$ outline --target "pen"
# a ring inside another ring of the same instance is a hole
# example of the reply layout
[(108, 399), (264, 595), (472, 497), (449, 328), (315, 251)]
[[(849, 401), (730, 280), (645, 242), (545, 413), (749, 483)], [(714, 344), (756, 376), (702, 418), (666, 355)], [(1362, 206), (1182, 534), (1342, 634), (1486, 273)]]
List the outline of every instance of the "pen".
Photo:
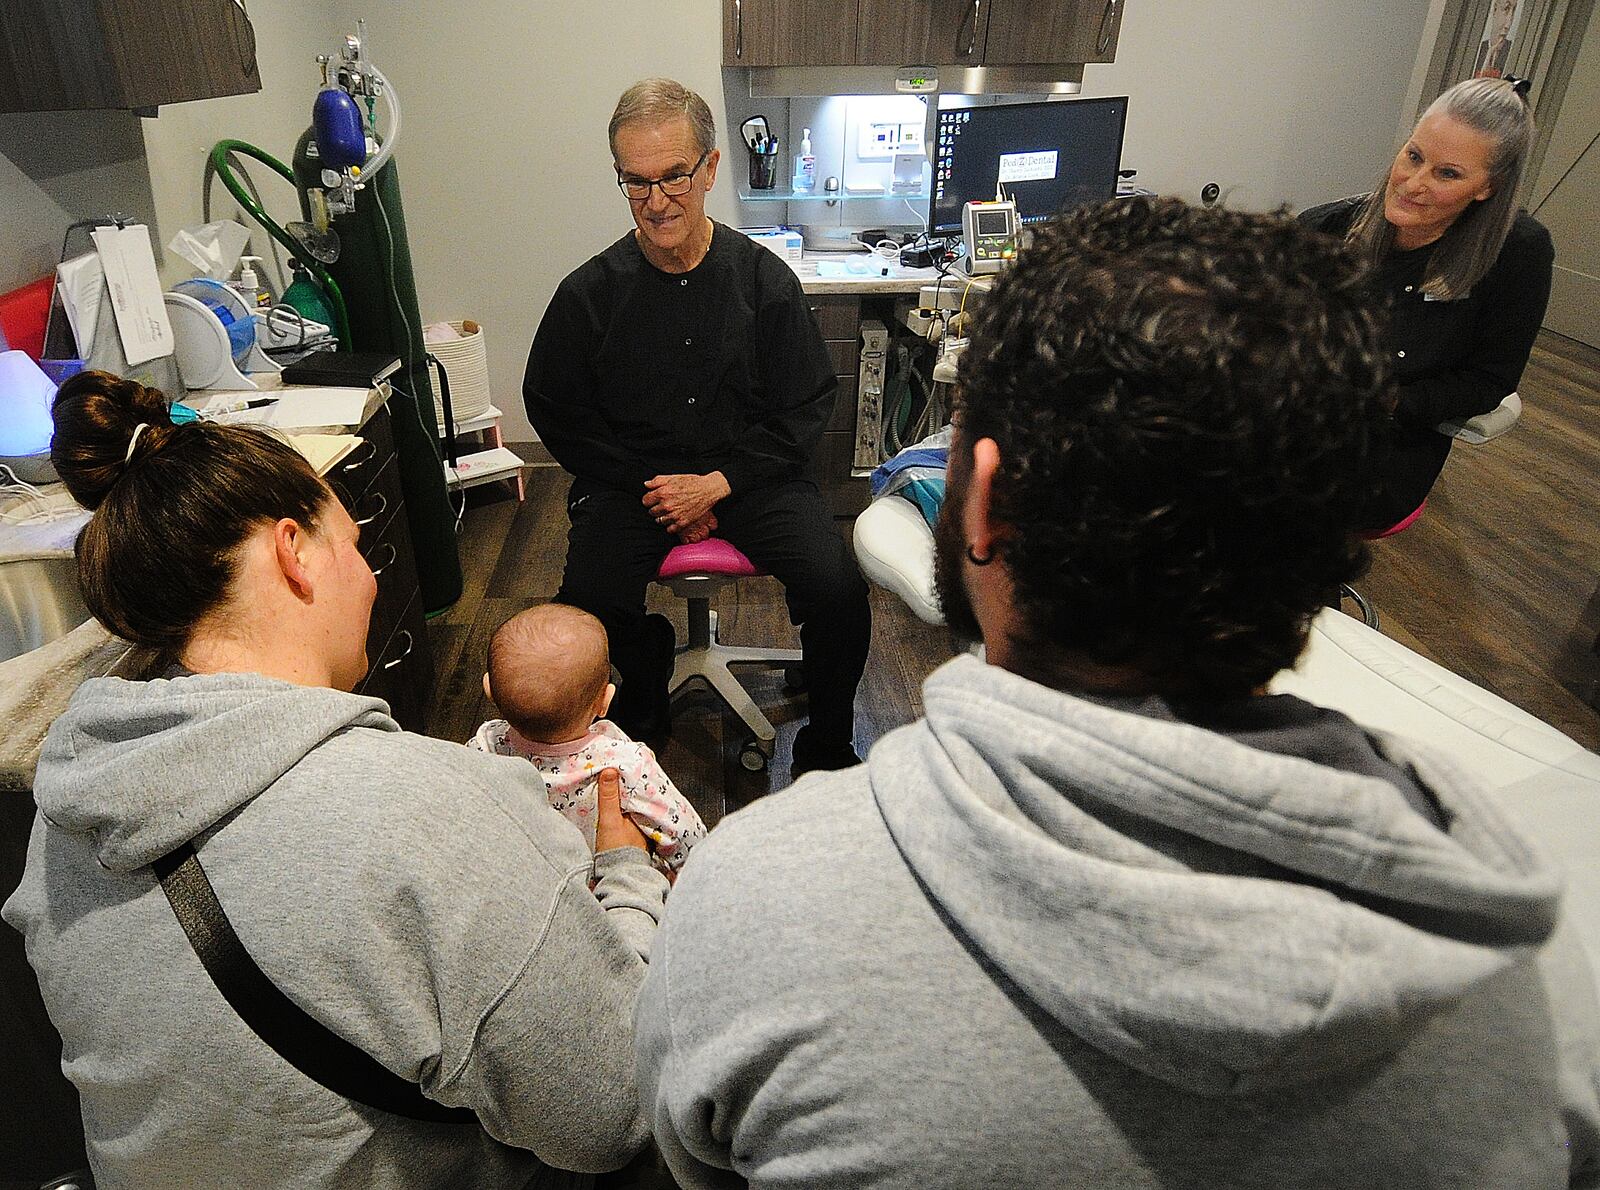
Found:
[(223, 403), (213, 403), (207, 407), (206, 412), (213, 415), (260, 408), (273, 404), (276, 398), (261, 398), (259, 399), (234, 400)]

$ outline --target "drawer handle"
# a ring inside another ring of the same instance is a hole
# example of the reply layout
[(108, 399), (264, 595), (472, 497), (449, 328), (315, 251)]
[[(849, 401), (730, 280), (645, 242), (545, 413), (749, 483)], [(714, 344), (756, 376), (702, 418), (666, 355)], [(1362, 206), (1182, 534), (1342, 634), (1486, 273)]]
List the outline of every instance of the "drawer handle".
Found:
[(406, 641), (405, 648), (401, 655), (383, 664), (382, 669), (387, 670), (392, 669), (405, 661), (412, 652), (414, 644), (414, 638), (408, 630), (400, 630)]
[(387, 509), (387, 500), (385, 494), (380, 491), (373, 494), (377, 502), (377, 508), (372, 514), (364, 518), (355, 519), (354, 524), (359, 527), (364, 527), (382, 516)]
[(736, 21), (736, 39), (735, 54), (736, 60), (742, 59), (743, 43), (742, 0), (734, 0), (734, 5)]
[(397, 548), (393, 542), (384, 542), (382, 546), (390, 552), (381, 565), (371, 567), (374, 578), (380, 576), (397, 559), (398, 553)]
[(371, 462), (377, 452), (377, 444), (370, 439), (362, 439), (362, 443), (367, 448), (365, 453), (358, 458), (353, 455), (345, 460), (340, 469), (342, 474), (348, 474), (361, 469)]
[(1109, 45), (1115, 29), (1117, 15), (1121, 5), (1121, 0), (1107, 0), (1100, 27), (1096, 53), (1101, 54), (1105, 53)]
[(976, 38), (978, 27), (978, 23), (981, 13), (981, 6), (982, 0), (974, 0), (972, 12), (972, 26), (967, 48), (964, 56), (971, 56), (975, 53)]

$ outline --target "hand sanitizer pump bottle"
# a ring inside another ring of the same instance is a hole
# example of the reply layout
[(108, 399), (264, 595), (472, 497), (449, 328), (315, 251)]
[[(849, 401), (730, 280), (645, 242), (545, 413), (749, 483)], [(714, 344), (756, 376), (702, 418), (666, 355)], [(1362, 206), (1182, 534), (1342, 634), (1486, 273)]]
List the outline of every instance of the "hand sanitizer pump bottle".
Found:
[(804, 128), (800, 151), (794, 161), (794, 175), (791, 188), (796, 192), (811, 192), (815, 190), (816, 182), (816, 164), (811, 145), (809, 128)]

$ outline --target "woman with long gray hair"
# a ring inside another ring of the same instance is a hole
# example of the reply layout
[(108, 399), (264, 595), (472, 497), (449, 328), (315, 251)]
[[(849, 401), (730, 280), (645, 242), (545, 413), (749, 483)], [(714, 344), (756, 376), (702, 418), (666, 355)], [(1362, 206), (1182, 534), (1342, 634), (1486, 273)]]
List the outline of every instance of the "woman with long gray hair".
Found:
[(1448, 88), (1427, 109), (1372, 193), (1312, 208), (1299, 217), (1304, 224), (1344, 238), (1367, 259), (1390, 306), (1388, 339), (1398, 386), (1392, 453), (1365, 523), (1375, 532), (1406, 523), (1419, 510), (1448, 457), (1452, 439), (1437, 427), (1493, 410), (1519, 383), (1543, 318), (1551, 285), (1553, 249), (1547, 230), (1515, 203), (1533, 138), (1533, 121), (1524, 97), (1525, 82), (1477, 77)]

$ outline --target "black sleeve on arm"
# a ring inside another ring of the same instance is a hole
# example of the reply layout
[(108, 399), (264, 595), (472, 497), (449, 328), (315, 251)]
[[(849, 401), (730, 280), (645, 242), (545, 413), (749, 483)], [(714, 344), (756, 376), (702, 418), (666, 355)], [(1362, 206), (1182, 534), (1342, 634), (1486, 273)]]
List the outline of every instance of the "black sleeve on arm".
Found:
[(590, 363), (599, 331), (576, 296), (565, 281), (553, 297), (536, 332), (525, 372), (523, 392), (528, 419), (559, 464), (572, 475), (609, 487), (642, 492), (645, 481), (656, 474), (643, 459), (620, 442), (600, 410), (597, 380)]
[(1433, 428), (1446, 421), (1457, 421), (1491, 411), (1518, 386), (1543, 320), (1550, 293), (1554, 250), (1547, 232), (1535, 223), (1536, 234), (1528, 231), (1507, 243), (1500, 258), (1480, 283), (1483, 292), (1472, 330), (1470, 350), (1455, 364), (1399, 386), (1395, 420), (1410, 427)]
[[(723, 472), (733, 493), (796, 476), (805, 469), (832, 412), (837, 386), (829, 353), (797, 279), (782, 262), (760, 262), (762, 304), (757, 313), (755, 341), (749, 345), (757, 397), (765, 409), (744, 434)], [(769, 272), (774, 265), (781, 273)]]

